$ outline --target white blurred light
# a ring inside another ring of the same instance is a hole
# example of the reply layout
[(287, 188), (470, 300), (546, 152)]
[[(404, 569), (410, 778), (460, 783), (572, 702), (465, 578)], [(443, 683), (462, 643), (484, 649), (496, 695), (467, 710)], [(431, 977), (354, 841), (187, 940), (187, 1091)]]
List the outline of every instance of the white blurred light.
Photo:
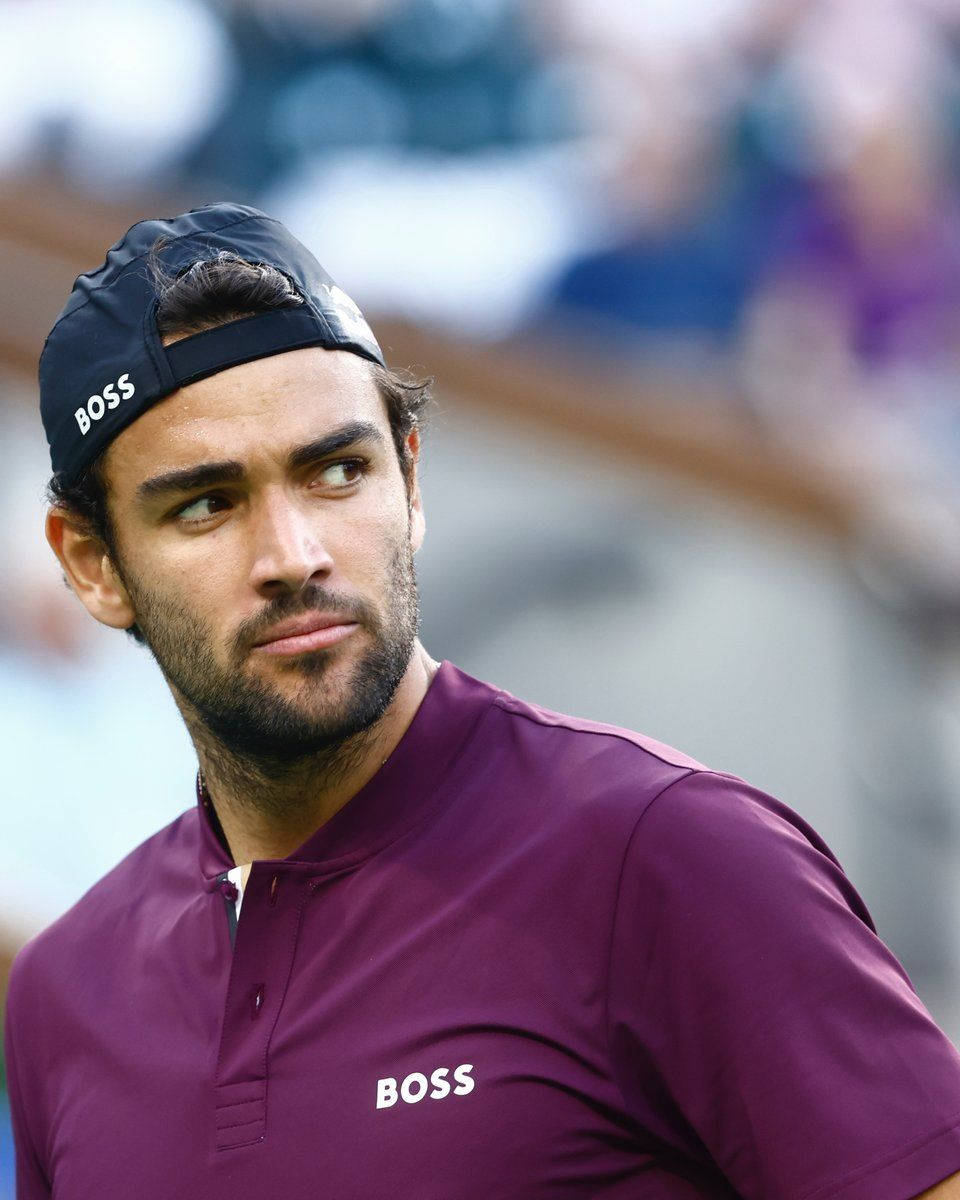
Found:
[[(47, 113), (55, 106), (54, 97), (60, 85), (56, 26), (64, 7), (62, 0), (8, 0), (0, 9), (2, 32), (0, 39), (0, 170), (18, 165), (28, 157)], [(44, 45), (42, 38), (43, 30), (49, 33), (50, 45)]]
[(709, 44), (734, 32), (746, 16), (757, 7), (757, 0), (644, 0), (640, 3), (636, 0), (560, 0), (545, 6), (547, 13), (556, 8), (555, 18), (564, 26), (568, 36), (583, 44), (604, 46), (627, 52), (637, 48), (645, 56), (653, 57), (700, 44)]
[(402, 315), (414, 320), (464, 331), (477, 338), (506, 335), (525, 316), (547, 282), (572, 253), (590, 242), (592, 220), (562, 151), (531, 154), (495, 152), (464, 159), (377, 153), (342, 158), (328, 165), (303, 169), (263, 203), (288, 224), (365, 311)]
[(865, 140), (878, 126), (894, 122), (919, 131), (934, 123), (955, 68), (951, 63), (943, 37), (920, 7), (908, 0), (832, 0), (831, 4), (812, 8), (793, 38), (791, 45), (769, 82), (760, 104), (761, 134), (771, 155), (794, 169), (813, 172), (842, 169), (854, 158)]
[(0, 168), (14, 166), (29, 157), (35, 145), (53, 141), (74, 175), (92, 187), (106, 189), (119, 182), (155, 176), (210, 123), (224, 100), (232, 75), (232, 54), (218, 20), (197, 0), (87, 0), (81, 5), (58, 0), (9, 0), (0, 10)]

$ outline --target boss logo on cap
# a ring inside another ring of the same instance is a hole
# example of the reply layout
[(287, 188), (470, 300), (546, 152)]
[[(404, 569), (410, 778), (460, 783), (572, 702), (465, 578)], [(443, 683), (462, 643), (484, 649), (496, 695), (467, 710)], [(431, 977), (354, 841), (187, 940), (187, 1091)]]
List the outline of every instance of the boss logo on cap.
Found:
[(356, 303), (338, 286), (334, 284), (323, 284), (321, 289), (327, 293), (330, 305), (335, 311), (343, 327), (345, 333), (365, 339), (370, 337), (370, 332), (365, 319)]
[(129, 373), (124, 373), (115, 383), (109, 383), (102, 389), (102, 393), (91, 396), (84, 407), (78, 408), (74, 413), (82, 435), (86, 435), (93, 422), (100, 420), (108, 409), (116, 409), (122, 400), (129, 400), (135, 393), (135, 387), (129, 378)]

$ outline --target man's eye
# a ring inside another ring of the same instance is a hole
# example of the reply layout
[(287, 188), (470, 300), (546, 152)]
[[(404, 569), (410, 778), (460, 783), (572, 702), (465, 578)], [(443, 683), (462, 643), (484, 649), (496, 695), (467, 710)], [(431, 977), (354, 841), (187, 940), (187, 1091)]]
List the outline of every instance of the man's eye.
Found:
[(192, 523), (199, 524), (215, 516), (228, 506), (228, 502), (222, 497), (214, 495), (205, 495), (190, 502), (176, 511), (175, 516), (180, 522), (188, 524)]
[(346, 488), (358, 481), (364, 475), (366, 465), (364, 461), (359, 459), (348, 459), (329, 464), (320, 471), (318, 481), (324, 486), (335, 488)]

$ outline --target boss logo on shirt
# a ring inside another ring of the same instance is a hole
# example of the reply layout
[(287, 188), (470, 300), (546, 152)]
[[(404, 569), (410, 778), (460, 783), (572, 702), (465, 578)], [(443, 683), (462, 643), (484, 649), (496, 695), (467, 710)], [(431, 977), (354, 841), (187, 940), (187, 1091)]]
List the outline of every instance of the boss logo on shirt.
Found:
[(74, 413), (82, 435), (85, 435), (90, 430), (92, 422), (99, 421), (108, 409), (115, 409), (121, 401), (130, 399), (135, 393), (135, 386), (129, 379), (129, 373), (124, 373), (115, 383), (109, 383), (102, 388), (102, 393), (91, 396), (84, 407), (78, 408)]
[(428, 1076), (419, 1072), (413, 1072), (406, 1076), (399, 1085), (395, 1078), (388, 1077), (377, 1080), (377, 1109), (393, 1107), (399, 1099), (408, 1104), (416, 1104), (429, 1094), (430, 1099), (439, 1100), (451, 1095), (467, 1095), (475, 1088), (475, 1082), (470, 1073), (473, 1069), (473, 1064), (463, 1064), (453, 1069), (454, 1087), (448, 1080), (450, 1068), (438, 1067)]

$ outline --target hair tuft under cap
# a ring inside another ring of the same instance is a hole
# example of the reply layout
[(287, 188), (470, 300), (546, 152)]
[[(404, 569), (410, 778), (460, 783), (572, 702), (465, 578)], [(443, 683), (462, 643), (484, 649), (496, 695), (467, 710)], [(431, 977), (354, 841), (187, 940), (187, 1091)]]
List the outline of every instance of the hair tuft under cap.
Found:
[[(359, 309), (326, 273), (313, 256), (280, 222), (251, 207), (217, 202), (170, 218), (137, 222), (108, 252), (103, 266), (78, 277), (66, 305), (47, 338), (40, 361), (40, 405), (54, 472), (72, 482), (126, 426), (145, 410), (180, 387), (230, 367), (262, 357), (309, 346), (348, 350), (385, 367), (382, 351)], [(172, 276), (226, 252), (253, 263), (271, 265), (290, 277), (303, 303), (241, 318), (163, 346), (156, 324), (157, 296), (150, 259)]]

